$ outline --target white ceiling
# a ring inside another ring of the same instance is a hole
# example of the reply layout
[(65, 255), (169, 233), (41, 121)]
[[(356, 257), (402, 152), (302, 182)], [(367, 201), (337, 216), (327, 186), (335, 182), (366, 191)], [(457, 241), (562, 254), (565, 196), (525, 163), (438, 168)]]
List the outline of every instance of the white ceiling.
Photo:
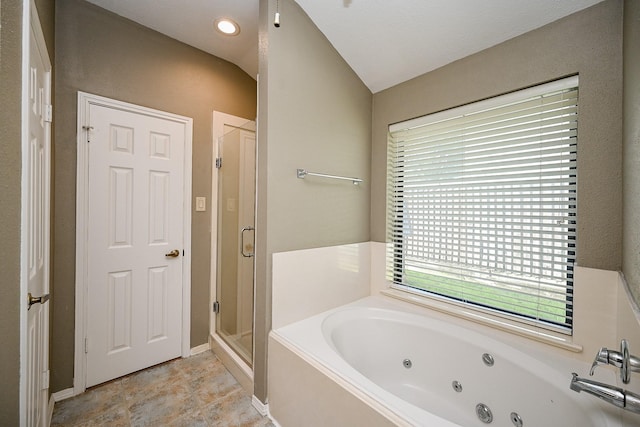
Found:
[[(258, 72), (258, 28), (259, 0), (86, 0), (97, 5), (189, 45), (236, 64), (255, 79)], [(230, 17), (240, 25), (240, 33), (234, 37), (224, 36), (214, 30), (213, 21), (220, 17)]]
[[(377, 92), (519, 35), (602, 1), (598, 0), (294, 0), (300, 5), (372, 92)], [(255, 78), (258, 70), (258, 0), (88, 0), (88, 1), (197, 48), (234, 63)], [(213, 20), (221, 16), (230, 17), (241, 25), (240, 35), (231, 38), (223, 36), (213, 30)], [(286, 27), (286, 16), (281, 14), (281, 25)]]

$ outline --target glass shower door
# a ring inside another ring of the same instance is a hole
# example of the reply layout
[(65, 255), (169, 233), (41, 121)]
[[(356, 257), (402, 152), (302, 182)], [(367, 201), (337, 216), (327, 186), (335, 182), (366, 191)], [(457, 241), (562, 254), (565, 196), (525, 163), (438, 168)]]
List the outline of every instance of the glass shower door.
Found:
[(218, 173), (217, 278), (216, 288), (217, 292), (218, 310), (216, 317), (216, 332), (251, 368), (253, 359), (253, 331), (255, 212), (255, 179), (256, 161), (255, 131), (235, 128), (218, 140), (219, 165)]

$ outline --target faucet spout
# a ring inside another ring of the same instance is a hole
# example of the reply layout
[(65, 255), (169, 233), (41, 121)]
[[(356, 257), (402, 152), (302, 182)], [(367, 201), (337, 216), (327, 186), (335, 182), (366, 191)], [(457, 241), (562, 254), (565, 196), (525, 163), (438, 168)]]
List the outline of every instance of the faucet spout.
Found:
[(636, 413), (640, 413), (640, 396), (633, 393), (614, 386), (578, 377), (577, 373), (573, 373), (570, 385), (570, 389), (577, 392), (586, 392), (620, 408)]
[(570, 385), (570, 389), (577, 392), (585, 392), (593, 395), (605, 401), (621, 408), (624, 407), (625, 398), (624, 391), (618, 387), (610, 386), (606, 384), (578, 377), (578, 374), (572, 372), (572, 379)]

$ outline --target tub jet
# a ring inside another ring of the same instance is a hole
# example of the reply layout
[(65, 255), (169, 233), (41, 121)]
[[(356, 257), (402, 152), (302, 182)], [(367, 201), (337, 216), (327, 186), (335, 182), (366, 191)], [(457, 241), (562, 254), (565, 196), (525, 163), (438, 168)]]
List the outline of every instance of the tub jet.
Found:
[(516, 412), (512, 412), (510, 415), (510, 418), (515, 427), (523, 427), (523, 422), (520, 416)]
[(483, 363), (487, 366), (491, 367), (492, 366), (493, 366), (495, 362), (493, 357), (492, 355), (488, 353), (484, 353), (482, 356)]
[(476, 413), (479, 419), (484, 423), (488, 424), (492, 422), (493, 421), (493, 417), (492, 412), (488, 406), (482, 403), (480, 403), (476, 405)]

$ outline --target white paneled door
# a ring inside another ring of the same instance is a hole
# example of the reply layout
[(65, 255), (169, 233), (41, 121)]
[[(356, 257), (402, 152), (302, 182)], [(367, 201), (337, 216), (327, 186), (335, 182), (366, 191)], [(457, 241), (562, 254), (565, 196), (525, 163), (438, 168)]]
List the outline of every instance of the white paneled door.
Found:
[(50, 177), (50, 134), (51, 110), (50, 102), (51, 68), (38, 18), (32, 8), (29, 41), (29, 63), (24, 78), (27, 85), (25, 105), (28, 129), (23, 148), (25, 179), (23, 210), (23, 275), (27, 283), (27, 294), (24, 300), (27, 312), (26, 337), (26, 356), (23, 364), (26, 369), (26, 419), (24, 424), (29, 427), (48, 426), (47, 410), (48, 404), (49, 372), (48, 364), (49, 340), (49, 244), (50, 205), (49, 201)]
[(183, 263), (184, 239), (183, 233), (184, 211), (185, 123), (109, 106), (91, 104), (89, 108), (89, 123), (85, 128), (88, 139), (87, 271), (86, 356), (86, 387), (92, 386), (179, 356), (182, 349), (183, 319)]

